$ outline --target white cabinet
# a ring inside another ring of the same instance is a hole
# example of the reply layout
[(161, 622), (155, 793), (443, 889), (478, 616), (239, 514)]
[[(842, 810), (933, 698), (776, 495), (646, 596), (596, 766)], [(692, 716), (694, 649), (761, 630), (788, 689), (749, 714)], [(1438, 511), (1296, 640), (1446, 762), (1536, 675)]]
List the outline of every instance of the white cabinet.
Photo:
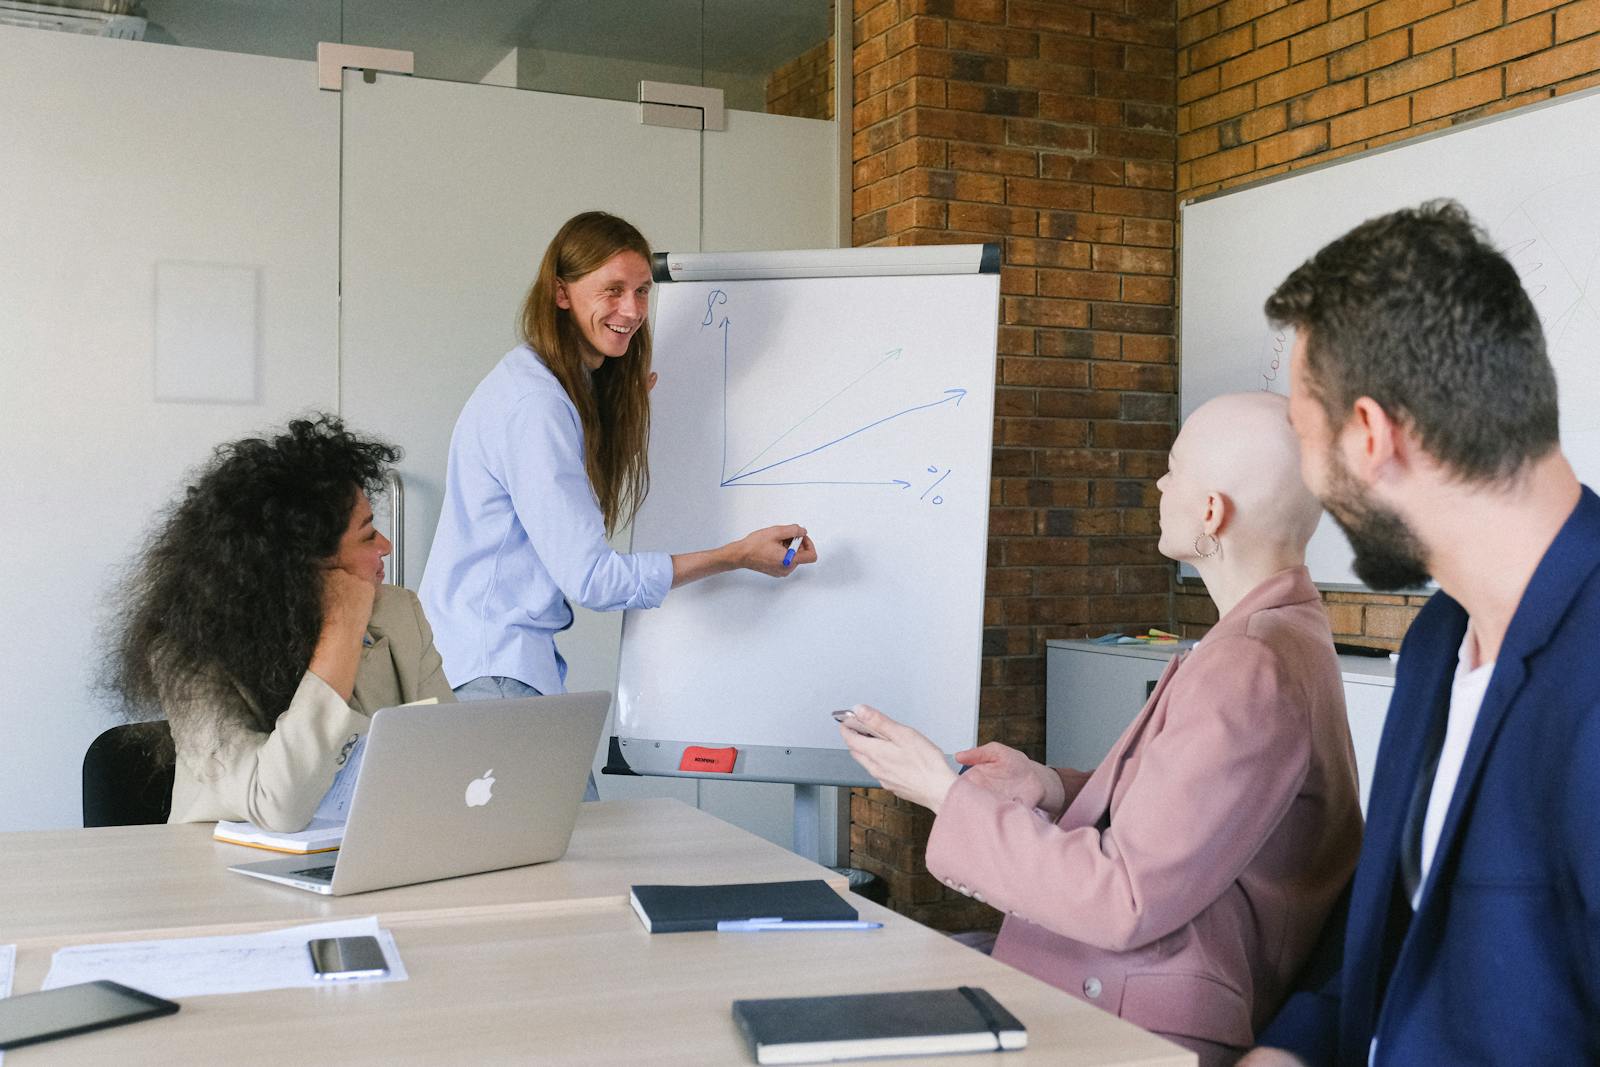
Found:
[(1141, 708), (1172, 655), (1172, 650), (1130, 646), (1118, 647), (1098, 645), (1089, 641), (1047, 641), (1046, 710), (1046, 762), (1051, 766), (1090, 770), (1098, 764)]
[[(1088, 770), (1096, 766), (1137, 714), (1176, 649), (1169, 647), (1099, 645), (1088, 641), (1047, 641), (1046, 763)], [(1359, 776), (1361, 805), (1364, 813), (1375, 758), (1393, 685), (1394, 663), (1385, 658), (1343, 655), (1339, 659)]]

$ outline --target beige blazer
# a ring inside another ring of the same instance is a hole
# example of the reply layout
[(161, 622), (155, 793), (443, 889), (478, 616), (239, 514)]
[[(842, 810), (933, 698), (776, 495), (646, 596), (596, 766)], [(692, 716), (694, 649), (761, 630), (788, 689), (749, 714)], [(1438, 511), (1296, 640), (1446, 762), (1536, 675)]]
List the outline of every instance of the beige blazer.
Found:
[(433, 696), (446, 703), (454, 700), (418, 598), (406, 589), (385, 585), (378, 589), (351, 701), (347, 705), (333, 689), (308, 669), (288, 707), (269, 734), (247, 727), (249, 699), (234, 685), (228, 683), (200, 700), (206, 706), (167, 709), (177, 754), (170, 823), (244, 819), (274, 831), (296, 831), (306, 827), (354, 742), (366, 733), (371, 711)]
[(1196, 647), (1171, 662), (1144, 708), (1088, 780), (1065, 772), (1069, 804), (1057, 819), (996, 795), (967, 775), (953, 785), (933, 825), (926, 866), (947, 883), (1008, 913), (993, 956), (1150, 1030), (1234, 1047), (1248, 1046), (1282, 1000), (1356, 862), (1362, 828), (1354, 757), (1328, 621), (1304, 566), (1272, 575), (1238, 603)]

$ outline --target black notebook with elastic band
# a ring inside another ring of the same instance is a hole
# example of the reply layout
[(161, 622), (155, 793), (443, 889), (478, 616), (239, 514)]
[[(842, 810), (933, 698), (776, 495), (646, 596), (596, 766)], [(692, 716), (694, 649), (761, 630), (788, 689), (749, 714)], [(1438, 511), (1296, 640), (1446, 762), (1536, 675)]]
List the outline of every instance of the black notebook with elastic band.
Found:
[(745, 1000), (734, 1001), (732, 1015), (758, 1064), (800, 1064), (864, 1058), (1003, 1051), (1025, 1048), (1027, 1042), (1026, 1027), (981, 987), (963, 987), (903, 992)]

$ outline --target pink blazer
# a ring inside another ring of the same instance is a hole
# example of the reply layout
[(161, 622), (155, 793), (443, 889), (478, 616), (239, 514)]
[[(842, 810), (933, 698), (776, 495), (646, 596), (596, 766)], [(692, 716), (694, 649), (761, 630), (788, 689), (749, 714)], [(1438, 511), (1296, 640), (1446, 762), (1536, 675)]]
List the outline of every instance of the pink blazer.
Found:
[(1329, 624), (1304, 566), (1274, 574), (1242, 599), (1197, 646), (1170, 663), (1144, 708), (1091, 776), (1063, 770), (1069, 803), (1058, 819), (991, 792), (970, 775), (956, 780), (935, 820), (926, 855), (928, 869), (950, 886), (1007, 912), (993, 956), (1152, 1031), (1237, 1047), (1247, 1046), (1280, 1004), (1355, 864), (1362, 830), (1355, 763)]

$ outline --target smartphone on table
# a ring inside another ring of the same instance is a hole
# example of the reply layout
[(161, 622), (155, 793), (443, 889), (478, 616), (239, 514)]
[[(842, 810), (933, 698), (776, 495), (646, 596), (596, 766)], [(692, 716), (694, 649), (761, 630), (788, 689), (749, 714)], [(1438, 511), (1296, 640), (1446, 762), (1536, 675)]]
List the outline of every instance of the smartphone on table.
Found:
[(863, 736), (879, 739), (883, 739), (880, 735), (873, 732), (860, 723), (852, 709), (840, 709), (832, 712), (833, 719), (839, 724), (852, 731)]
[(381, 946), (376, 938), (370, 935), (347, 937), (314, 939), (307, 942), (316, 979), (331, 980), (380, 977), (390, 972)]
[(101, 980), (0, 999), (0, 1051), (178, 1012), (178, 1004), (108, 980)]

